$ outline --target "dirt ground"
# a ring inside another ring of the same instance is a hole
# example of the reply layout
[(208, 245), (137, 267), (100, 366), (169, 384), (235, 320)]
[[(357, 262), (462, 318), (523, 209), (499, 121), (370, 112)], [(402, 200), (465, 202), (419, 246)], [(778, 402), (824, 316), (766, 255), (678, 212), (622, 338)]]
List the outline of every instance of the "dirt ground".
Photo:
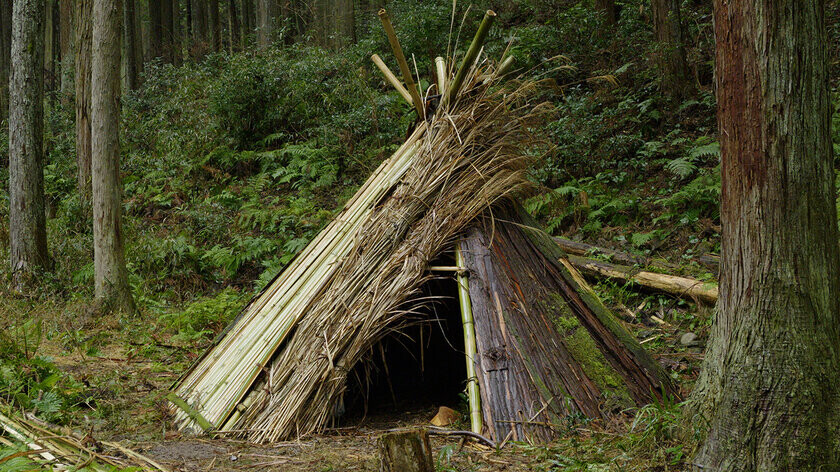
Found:
[[(135, 448), (154, 460), (175, 470), (184, 472), (201, 471), (240, 471), (251, 470), (305, 472), (326, 471), (379, 471), (376, 439), (383, 431), (365, 428), (330, 433), (299, 441), (284, 442), (265, 445), (255, 445), (242, 441), (215, 439), (186, 439), (136, 444)], [(460, 441), (438, 436), (432, 436), (432, 447), (440, 468), (446, 470), (485, 472), (534, 470), (532, 458), (517, 451), (518, 446), (508, 445), (500, 452), (478, 447), (472, 444), (461, 447)]]
[[(379, 471), (377, 438), (390, 429), (427, 426), (437, 409), (431, 405), (421, 409), (383, 413), (365, 418), (359, 425), (342, 427), (296, 441), (259, 445), (236, 439), (186, 437), (173, 430), (163, 397), (167, 390), (178, 377), (177, 373), (167, 369), (165, 362), (171, 357), (185, 355), (176, 348), (162, 344), (152, 355), (139, 356), (134, 354), (129, 343), (103, 341), (98, 346), (96, 356), (88, 356), (77, 350), (69, 350), (52, 342), (42, 343), (39, 352), (50, 357), (63, 370), (90, 387), (97, 403), (91, 404), (92, 410), (109, 411), (106, 416), (98, 418), (82, 410), (78, 422), (86, 426), (77, 430), (91, 433), (94, 438), (119, 441), (124, 445), (175, 471), (243, 471), (248, 470), (305, 472), (346, 471)], [(439, 470), (487, 472), (533, 470), (535, 458), (522, 452), (521, 445), (509, 443), (500, 452), (459, 437), (432, 434), (431, 441), (435, 460)]]

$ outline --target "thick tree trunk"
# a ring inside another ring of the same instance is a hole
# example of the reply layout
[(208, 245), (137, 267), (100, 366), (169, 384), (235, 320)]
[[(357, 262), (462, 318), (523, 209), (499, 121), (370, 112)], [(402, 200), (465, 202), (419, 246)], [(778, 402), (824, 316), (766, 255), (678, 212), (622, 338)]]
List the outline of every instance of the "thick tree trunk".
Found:
[(192, 43), (190, 48), (191, 56), (195, 59), (200, 59), (204, 57), (208, 51), (210, 46), (208, 28), (207, 9), (204, 1), (192, 0), (191, 3), (192, 30)]
[(355, 32), (355, 17), (354, 0), (338, 0), (335, 4), (337, 11), (334, 17), (334, 27), (331, 36), (334, 38), (330, 45), (335, 49), (345, 47), (356, 42)]
[(120, 0), (93, 0), (92, 95), (91, 106), (92, 128), (92, 167), (95, 296), (103, 307), (125, 313), (133, 313), (135, 309), (128, 281), (124, 255), (121, 220), (122, 190), (119, 173), (120, 73), (120, 44), (122, 9)]
[(74, 0), (60, 0), (60, 26), (61, 82), (60, 89), (63, 97), (67, 97), (68, 102), (73, 93), (73, 77), (74, 51), (73, 47), (74, 39), (73, 10), (73, 6)]
[(752, 2), (715, 1), (717, 103), (722, 155), (722, 221), (721, 296), (708, 350), (687, 418), (704, 416), (710, 429), (693, 463), (704, 471), (753, 471), (834, 470), (838, 463), (840, 380), (840, 271), (830, 119), (831, 113), (823, 0), (759, 0)]
[(240, 22), (236, 6), (236, 0), (228, 0), (228, 17), (229, 41), (230, 39), (229, 49), (231, 54), (239, 50), (242, 44), (240, 35), (241, 33)]
[(164, 53), (163, 50), (164, 45), (163, 36), (163, 2), (166, 0), (148, 0), (149, 16), (149, 26), (150, 58), (162, 57)]
[(125, 64), (125, 85), (127, 90), (133, 90), (137, 88), (138, 84), (138, 65), (136, 61), (137, 55), (137, 41), (136, 32), (134, 28), (135, 22), (135, 0), (123, 0), (123, 34), (124, 46), (125, 50), (123, 59)]
[(208, 0), (208, 18), (210, 33), (210, 40), (212, 49), (215, 53), (221, 51), (221, 24), (220, 19), (219, 4), (218, 0)]
[(57, 0), (45, 0), (44, 17), (44, 38), (43, 43), (44, 51), (43, 56), (44, 78), (44, 86), (46, 91), (51, 91), (55, 90), (55, 78), (56, 74), (54, 57), (55, 55), (54, 43), (55, 44), (54, 35), (56, 18), (54, 14), (54, 2)]
[(651, 7), (653, 20), (655, 39), (658, 44), (658, 54), (662, 77), (661, 81), (663, 91), (668, 95), (675, 98), (679, 98), (686, 94), (691, 88), (691, 83), (686, 58), (684, 43), (684, 36), (680, 10), (680, 0), (651, 0)]
[(267, 48), (273, 43), (275, 34), (276, 6), (275, 0), (258, 0), (257, 14), (258, 44), (261, 49)]
[(20, 290), (28, 283), (33, 269), (46, 266), (48, 259), (47, 251), (43, 178), (43, 161), (44, 47), (44, 28), (45, 0), (15, 0), (13, 7), (11, 49), (9, 156), (10, 242), (10, 259), (15, 286)]
[(75, 9), (75, 15), (76, 31), (74, 47), (75, 55), (75, 107), (76, 149), (78, 176), (78, 184), (81, 204), (85, 214), (90, 205), (91, 171), (91, 128), (90, 115), (91, 95), (90, 84), (91, 68), (92, 0), (76, 0)]
[(171, 0), (170, 6), (171, 8), (172, 27), (171, 36), (172, 60), (174, 65), (179, 66), (183, 63), (183, 45), (181, 19), (181, 15), (180, 0)]
[(172, 0), (161, 0), (160, 7), (161, 15), (161, 56), (165, 62), (170, 64), (174, 62), (173, 26), (173, 19), (172, 15), (173, 11)]
[(595, 9), (603, 15), (603, 21), (605, 26), (614, 26), (617, 21), (617, 12), (615, 2), (615, 0), (595, 0)]
[(8, 116), (8, 105), (9, 91), (8, 89), (11, 63), (11, 32), (12, 10), (11, 2), (0, 2), (0, 122)]

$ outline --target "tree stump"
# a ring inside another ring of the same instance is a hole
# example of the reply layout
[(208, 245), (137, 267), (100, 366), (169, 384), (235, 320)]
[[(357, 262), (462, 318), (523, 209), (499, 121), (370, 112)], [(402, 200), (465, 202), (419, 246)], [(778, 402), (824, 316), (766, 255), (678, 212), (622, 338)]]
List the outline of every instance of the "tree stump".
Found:
[(428, 431), (421, 428), (417, 429), (383, 434), (379, 439), (379, 446), (381, 463), (380, 472), (434, 472), (434, 468)]

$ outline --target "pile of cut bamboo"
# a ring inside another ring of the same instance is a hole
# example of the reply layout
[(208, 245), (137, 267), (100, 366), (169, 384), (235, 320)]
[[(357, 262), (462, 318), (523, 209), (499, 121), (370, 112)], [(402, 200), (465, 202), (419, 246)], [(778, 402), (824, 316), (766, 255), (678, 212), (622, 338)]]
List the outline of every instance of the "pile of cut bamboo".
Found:
[[(262, 442), (294, 437), (319, 430), (328, 422), (331, 406), (345, 390), (348, 372), (374, 344), (393, 331), (411, 322), (423, 300), (417, 300), (422, 284), (428, 280), (429, 263), (454, 241), (469, 223), (498, 201), (511, 198), (528, 185), (525, 173), (531, 159), (524, 150), (533, 141), (527, 131), (546, 111), (530, 102), (535, 83), (501, 82), (513, 62), (506, 57), (495, 66), (480, 54), (495, 13), (488, 11), (457, 70), (452, 61), (436, 58), (437, 80), (421, 95), (384, 9), (379, 13), (403, 76), (402, 84), (377, 55), (372, 58), (388, 80), (423, 118), (409, 138), (392, 157), (383, 163), (338, 215), (259, 296), (254, 299), (215, 344), (178, 382), (172, 396), (177, 425), (188, 430), (225, 431)], [(437, 106), (429, 107), (435, 95), (441, 97)]]
[[(29, 464), (34, 464), (46, 470), (73, 470), (97, 472), (108, 472), (124, 469), (169, 472), (168, 469), (145, 456), (114, 442), (86, 440), (78, 437), (68, 431), (57, 431), (35, 420), (31, 420), (0, 412), (0, 444), (20, 451), (0, 457), (0, 470), (9, 470), (14, 463), (25, 461)], [(39, 470), (21, 468), (20, 470)]]

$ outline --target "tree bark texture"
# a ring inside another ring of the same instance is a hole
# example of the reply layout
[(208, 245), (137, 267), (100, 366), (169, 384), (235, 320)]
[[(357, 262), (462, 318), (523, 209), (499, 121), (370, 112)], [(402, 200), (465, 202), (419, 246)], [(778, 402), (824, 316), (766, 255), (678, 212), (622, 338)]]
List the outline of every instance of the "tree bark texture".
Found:
[(407, 431), (393, 432), (381, 435), (378, 441), (380, 457), (380, 471), (385, 472), (431, 472), (435, 470), (428, 430), (422, 429), (416, 429)]
[(241, 41), (242, 49), (245, 50), (251, 42), (252, 40), (255, 27), (254, 10), (253, 0), (241, 0)]
[(210, 40), (213, 52), (217, 52), (221, 51), (221, 24), (220, 19), (219, 4), (218, 0), (208, 0), (208, 18), (210, 33)]
[(181, 15), (180, 0), (171, 0), (170, 4), (172, 21), (171, 24), (171, 40), (172, 60), (174, 65), (179, 66), (183, 63), (183, 41), (181, 21)]
[(120, 44), (122, 9), (120, 0), (93, 0), (92, 94), (91, 106), (92, 128), (92, 173), (95, 295), (102, 305), (119, 312), (134, 313), (134, 305), (128, 281), (124, 255), (121, 219), (122, 191), (119, 172), (120, 74)]
[(717, 103), (722, 156), (722, 239), (720, 300), (708, 350), (687, 418), (704, 417), (710, 429), (693, 462), (703, 471), (752, 471), (837, 470), (840, 388), (840, 263), (830, 122), (831, 106), (829, 89), (823, 0), (759, 0), (752, 2), (715, 1)]
[(173, 0), (161, 0), (160, 6), (161, 36), (161, 56), (165, 62), (170, 64), (174, 62), (174, 55), (173, 32), (174, 25), (173, 20)]
[(651, 0), (651, 7), (653, 20), (655, 39), (658, 44), (658, 52), (662, 78), (662, 89), (669, 96), (679, 98), (689, 91), (691, 85), (684, 44), (684, 35), (680, 9), (680, 0)]
[(21, 289), (25, 286), (34, 268), (46, 266), (48, 260), (47, 251), (43, 173), (44, 63), (44, 26), (45, 0), (15, 0), (13, 7), (11, 45), (11, 52), (9, 141), (10, 259), (15, 286)]
[(149, 24), (150, 58), (163, 57), (163, 2), (166, 0), (148, 0), (149, 16)]
[(83, 208), (88, 208), (90, 204), (91, 172), (91, 124), (90, 120), (91, 92), (91, 82), (92, 0), (75, 0), (75, 21), (76, 31), (74, 47), (75, 55), (75, 106), (76, 150), (79, 194)]
[(11, 33), (12, 7), (11, 2), (0, 2), (0, 122), (8, 116), (9, 82), (11, 62)]
[(190, 49), (191, 55), (194, 59), (200, 59), (204, 57), (208, 51), (210, 46), (208, 27), (207, 8), (203, 1), (195, 0), (191, 0), (191, 6), (192, 28), (192, 41)]
[(136, 60), (137, 56), (137, 37), (135, 27), (135, 0), (123, 0), (123, 25), (124, 55), (123, 59), (125, 64), (125, 85), (127, 90), (133, 90), (137, 88), (138, 84), (138, 64)]
[(59, 4), (60, 10), (60, 30), (61, 80), (60, 89), (63, 97), (71, 98), (73, 92), (73, 77), (74, 51), (73, 47), (74, 39), (73, 10), (74, 0), (61, 0)]
[(242, 50), (240, 21), (236, 5), (237, 4), (236, 0), (228, 0), (228, 17), (229, 41), (230, 39), (229, 48), (230, 53), (233, 53), (237, 51)]
[(276, 9), (277, 5), (275, 0), (258, 0), (257, 16), (258, 28), (258, 44), (261, 49), (266, 48), (273, 43), (274, 39), (275, 31)]

